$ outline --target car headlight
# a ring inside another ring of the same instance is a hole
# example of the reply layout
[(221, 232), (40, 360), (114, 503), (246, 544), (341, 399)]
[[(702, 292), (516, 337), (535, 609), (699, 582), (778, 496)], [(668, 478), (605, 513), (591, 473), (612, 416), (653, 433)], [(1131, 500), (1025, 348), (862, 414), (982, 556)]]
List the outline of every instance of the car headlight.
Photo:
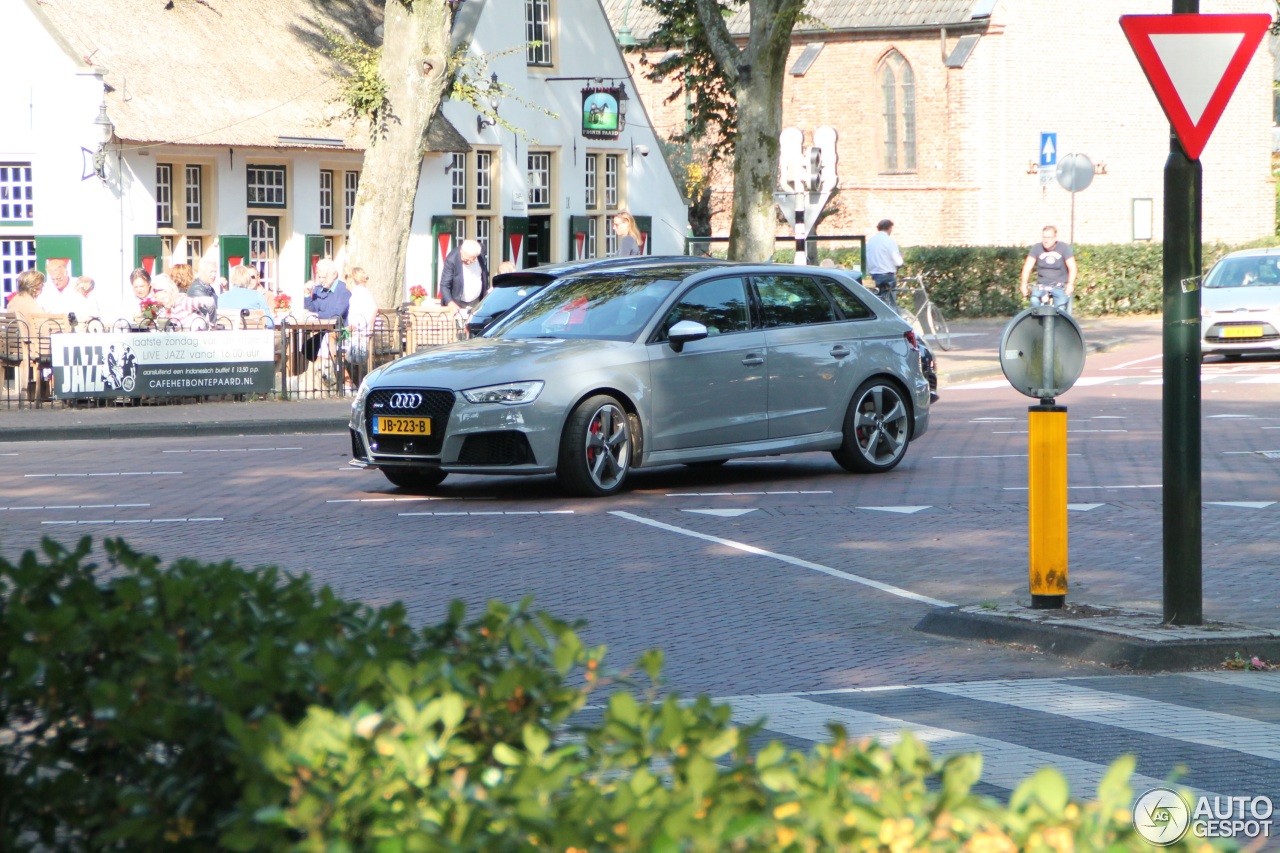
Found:
[(544, 381), (523, 381), (464, 390), (460, 392), (468, 402), (480, 404), (487, 403), (495, 403), (507, 405), (516, 405), (530, 403), (537, 399), (544, 385)]

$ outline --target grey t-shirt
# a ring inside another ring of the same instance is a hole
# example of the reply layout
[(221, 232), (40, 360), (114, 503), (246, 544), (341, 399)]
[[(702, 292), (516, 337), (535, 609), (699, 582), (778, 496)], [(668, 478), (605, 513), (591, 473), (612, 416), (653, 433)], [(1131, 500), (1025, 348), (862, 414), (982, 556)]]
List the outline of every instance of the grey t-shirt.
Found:
[(1051, 287), (1065, 285), (1069, 277), (1066, 260), (1074, 256), (1070, 245), (1058, 240), (1051, 249), (1045, 249), (1042, 243), (1035, 243), (1029, 250), (1029, 256), (1036, 259), (1035, 269), (1038, 285)]

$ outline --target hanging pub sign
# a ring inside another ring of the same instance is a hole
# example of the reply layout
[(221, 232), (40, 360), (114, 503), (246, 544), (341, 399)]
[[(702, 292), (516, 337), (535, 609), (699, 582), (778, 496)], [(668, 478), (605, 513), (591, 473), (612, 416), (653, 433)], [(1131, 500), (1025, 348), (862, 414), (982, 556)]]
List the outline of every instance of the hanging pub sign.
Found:
[(626, 94), (624, 87), (620, 86), (603, 88), (595, 87), (582, 89), (582, 135), (587, 139), (617, 140), (624, 126)]

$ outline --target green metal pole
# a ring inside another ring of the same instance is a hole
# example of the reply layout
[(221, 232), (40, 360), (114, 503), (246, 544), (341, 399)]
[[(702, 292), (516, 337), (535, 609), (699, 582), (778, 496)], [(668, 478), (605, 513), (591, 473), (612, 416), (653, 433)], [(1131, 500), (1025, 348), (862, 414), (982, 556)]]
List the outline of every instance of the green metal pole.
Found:
[[(1200, 162), (1189, 159), (1171, 129), (1170, 151), (1164, 171), (1163, 307), (1163, 614), (1165, 623), (1177, 625), (1203, 625), (1202, 582), (1200, 336), (1200, 307), (1202, 175)], [(1173, 13), (1198, 13), (1198, 0), (1173, 0)]]

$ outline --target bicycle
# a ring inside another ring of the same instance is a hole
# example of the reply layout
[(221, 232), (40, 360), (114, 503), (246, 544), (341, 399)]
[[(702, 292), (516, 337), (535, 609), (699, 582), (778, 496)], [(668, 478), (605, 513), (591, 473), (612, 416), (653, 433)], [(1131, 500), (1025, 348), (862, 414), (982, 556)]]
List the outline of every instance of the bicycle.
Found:
[(952, 350), (952, 339), (946, 319), (929, 296), (922, 272), (915, 276), (904, 280), (916, 283), (911, 290), (914, 308), (910, 310), (896, 304), (898, 294), (904, 292), (903, 288), (895, 287), (893, 291), (895, 306), (903, 318), (912, 317), (922, 330), (928, 329), (928, 336), (943, 350)]

